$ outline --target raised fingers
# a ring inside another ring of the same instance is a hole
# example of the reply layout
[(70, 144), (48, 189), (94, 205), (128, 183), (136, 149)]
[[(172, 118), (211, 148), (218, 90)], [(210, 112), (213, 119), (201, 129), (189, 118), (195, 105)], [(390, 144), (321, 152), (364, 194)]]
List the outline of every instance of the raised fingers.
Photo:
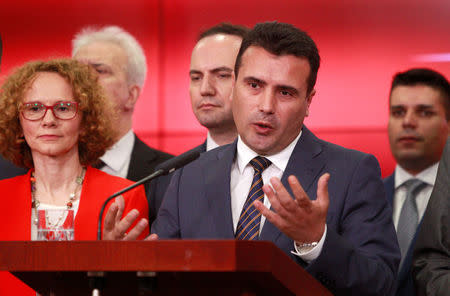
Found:
[(303, 188), (296, 177), (292, 175), (288, 177), (288, 182), (294, 195), (295, 201), (297, 204), (299, 206), (304, 210), (310, 214), (311, 210), (312, 203), (308, 196), (303, 189)]
[(110, 236), (111, 235), (113, 231), (116, 223), (115, 224), (116, 219), (115, 219), (117, 214), (118, 208), (117, 204), (113, 203), (109, 208), (107, 212), (106, 213), (103, 223), (103, 235), (102, 239), (110, 240), (115, 238)]
[(265, 216), (267, 220), (268, 220), (275, 225), (276, 225), (276, 222), (279, 218), (276, 213), (265, 207), (263, 203), (257, 200), (253, 203), (255, 207), (263, 216)]
[(139, 216), (139, 211), (135, 209), (133, 209), (118, 223), (116, 223), (115, 228), (115, 235), (116, 239), (121, 239), (125, 237), (126, 236), (126, 232), (131, 226)]
[(147, 241), (155, 241), (159, 239), (157, 234), (153, 233), (154, 234), (151, 234), (144, 239)]
[(324, 208), (328, 209), (329, 201), (328, 187), (328, 183), (330, 178), (330, 174), (329, 173), (325, 173), (320, 177), (318, 181), (317, 194), (317, 201), (321, 207), (326, 207)]
[(117, 224), (118, 223), (119, 223), (122, 217), (125, 206), (125, 204), (124, 199), (122, 195), (119, 195), (119, 196), (115, 198), (115, 202), (114, 202), (117, 206), (118, 208), (117, 213), (115, 219)]
[(148, 221), (145, 219), (141, 219), (126, 235), (123, 239), (124, 240), (136, 240), (140, 235), (143, 231), (145, 231), (148, 226)]
[[(266, 196), (269, 200), (272, 208), (278, 215), (285, 217), (289, 214), (282, 204), (279, 197), (279, 191), (275, 192), (273, 188), (269, 185), (265, 184), (262, 188)], [(267, 217), (267, 215), (263, 212), (261, 213)], [(277, 178), (273, 178), (271, 179), (276, 179)], [(275, 180), (273, 181), (276, 182)]]

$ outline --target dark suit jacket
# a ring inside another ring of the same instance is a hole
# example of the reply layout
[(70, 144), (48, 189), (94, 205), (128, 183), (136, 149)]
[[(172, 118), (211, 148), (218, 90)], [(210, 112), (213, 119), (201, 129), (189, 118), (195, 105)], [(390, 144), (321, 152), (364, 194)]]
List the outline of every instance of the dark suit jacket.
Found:
[(449, 137), (439, 165), (436, 181), (426, 210), (422, 222), (421, 230), (419, 232), (413, 258), (413, 273), (417, 291), (417, 295), (421, 296), (430, 295), (441, 296), (448, 295), (450, 288), (450, 184), (450, 137)]
[(0, 180), (11, 178), (16, 176), (26, 174), (27, 170), (23, 168), (20, 168), (16, 166), (2, 157), (0, 155)]
[(207, 146), (207, 144), (206, 139), (202, 144), (192, 149), (198, 150), (201, 154), (202, 153), (206, 152)]
[[(132, 152), (127, 176), (126, 178), (135, 182), (140, 180), (146, 177), (154, 172), (156, 167), (160, 164), (174, 156), (166, 153), (152, 148), (147, 145), (135, 135), (135, 141)], [(153, 221), (155, 218), (152, 216), (154, 212), (151, 208), (152, 203), (152, 199), (149, 194), (149, 191), (151, 187), (151, 181), (144, 184), (147, 200), (149, 207), (149, 221)]]
[[(287, 187), (287, 176), (296, 175), (310, 198), (315, 200), (318, 179), (324, 172), (329, 172), (331, 176), (328, 187), (330, 200), (327, 218), (327, 234), (321, 253), (317, 259), (308, 264), (290, 252), (294, 249), (293, 241), (282, 233), (272, 224), (266, 220), (260, 236), (261, 240), (271, 241), (337, 295), (392, 295), (400, 255), (392, 220), (392, 213), (387, 203), (382, 182), (378, 163), (373, 156), (340, 147), (316, 138), (306, 127), (292, 154), (282, 178), (283, 184)], [(157, 218), (152, 227), (152, 232), (163, 238), (204, 239), (234, 239), (230, 197), (230, 172), (236, 152), (236, 141), (232, 144), (223, 146), (200, 155), (200, 158), (175, 172), (158, 213)]]
[[(165, 176), (159, 177), (150, 182), (150, 185), (147, 191), (146, 190), (149, 202), (149, 225), (151, 228), (152, 222), (156, 219), (157, 213), (161, 205), (162, 201), (171, 179), (173, 173)], [(196, 150), (201, 153), (206, 152), (206, 141), (200, 145), (193, 148), (190, 150)]]
[[(397, 278), (397, 286), (395, 295), (400, 296), (414, 296), (415, 292), (412, 274), (412, 258), (414, 245), (417, 238), (417, 234), (421, 226), (419, 221), (419, 225), (413, 238), (410, 246), (404, 260), (403, 265), (399, 267), (399, 272)], [(389, 205), (393, 208), (395, 188), (395, 178), (393, 174), (383, 180)]]
[[(135, 141), (132, 152), (127, 176), (126, 178), (133, 181), (138, 181), (154, 172), (156, 166), (161, 163), (173, 157), (172, 155), (166, 153), (152, 148), (148, 146), (135, 135)], [(145, 186), (147, 191), (149, 187), (148, 182)]]

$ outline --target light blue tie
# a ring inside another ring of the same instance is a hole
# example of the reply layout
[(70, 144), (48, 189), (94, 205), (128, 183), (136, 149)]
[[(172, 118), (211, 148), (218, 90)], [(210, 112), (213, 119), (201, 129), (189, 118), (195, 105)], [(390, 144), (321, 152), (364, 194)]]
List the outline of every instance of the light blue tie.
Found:
[(405, 199), (400, 215), (397, 230), (397, 237), (401, 252), (401, 261), (400, 266), (402, 266), (405, 257), (408, 251), (411, 242), (416, 232), (419, 221), (418, 212), (416, 204), (416, 199), (417, 193), (427, 184), (422, 181), (418, 179), (411, 179), (404, 183), (404, 185), (407, 189), (406, 199)]

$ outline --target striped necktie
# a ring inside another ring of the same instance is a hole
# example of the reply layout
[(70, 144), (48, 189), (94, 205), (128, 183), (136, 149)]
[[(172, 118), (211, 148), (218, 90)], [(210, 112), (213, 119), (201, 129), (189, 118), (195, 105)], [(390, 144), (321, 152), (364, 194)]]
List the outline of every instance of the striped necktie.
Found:
[(252, 240), (258, 237), (260, 227), (261, 215), (259, 211), (254, 207), (253, 202), (256, 200), (263, 202), (264, 197), (264, 193), (262, 190), (263, 182), (262, 177), (262, 173), (271, 163), (267, 158), (259, 156), (252, 159), (250, 163), (254, 169), (254, 175), (249, 194), (246, 200), (241, 214), (237, 225), (235, 237), (240, 240)]
[(400, 249), (401, 253), (401, 261), (400, 266), (401, 266), (410, 246), (410, 244), (416, 232), (418, 225), (419, 221), (418, 212), (416, 204), (416, 199), (418, 192), (427, 184), (422, 181), (418, 179), (409, 179), (404, 185), (407, 189), (406, 198), (402, 207), (399, 219), (397, 230), (397, 236)]

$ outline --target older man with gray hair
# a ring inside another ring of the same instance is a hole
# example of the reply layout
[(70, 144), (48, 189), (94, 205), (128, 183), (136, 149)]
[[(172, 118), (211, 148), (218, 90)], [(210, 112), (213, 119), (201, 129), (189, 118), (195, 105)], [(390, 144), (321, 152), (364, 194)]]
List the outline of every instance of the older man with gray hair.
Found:
[(154, 171), (155, 166), (171, 157), (169, 154), (150, 148), (135, 135), (132, 129), (132, 119), (134, 108), (143, 88), (147, 71), (146, 57), (140, 44), (133, 36), (118, 26), (107, 26), (99, 29), (88, 27), (81, 30), (72, 41), (72, 57), (90, 65), (99, 73), (99, 81), (105, 90), (106, 96), (116, 104), (118, 115), (116, 127), (117, 137), (115, 145), (102, 156), (99, 168), (108, 173), (136, 181), (146, 176)]

